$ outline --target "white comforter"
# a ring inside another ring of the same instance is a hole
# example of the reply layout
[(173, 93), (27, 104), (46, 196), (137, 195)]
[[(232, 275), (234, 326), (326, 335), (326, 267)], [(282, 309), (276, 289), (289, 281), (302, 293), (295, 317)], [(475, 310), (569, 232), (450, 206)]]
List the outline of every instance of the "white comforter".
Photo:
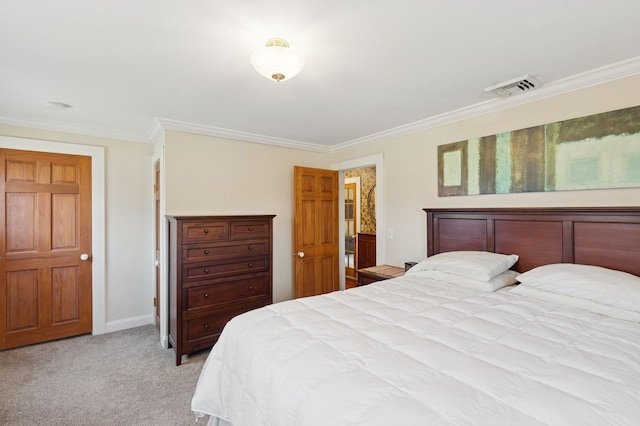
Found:
[(203, 368), (192, 402), (193, 412), (229, 421), (233, 426), (390, 425), (470, 424), (477, 425), (640, 425), (640, 324), (606, 317), (518, 296), (505, 291), (481, 294), (407, 276), (350, 290), (276, 304), (241, 315), (228, 323)]

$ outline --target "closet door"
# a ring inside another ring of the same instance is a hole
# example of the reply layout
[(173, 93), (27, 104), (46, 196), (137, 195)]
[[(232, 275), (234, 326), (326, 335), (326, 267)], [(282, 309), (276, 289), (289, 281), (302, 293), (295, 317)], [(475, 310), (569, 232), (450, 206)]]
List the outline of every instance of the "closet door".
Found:
[(91, 332), (91, 317), (91, 161), (90, 157), (14, 150), (0, 150), (0, 228), (3, 233), (0, 244), (0, 318), (7, 319), (0, 322), (0, 349), (15, 347)]

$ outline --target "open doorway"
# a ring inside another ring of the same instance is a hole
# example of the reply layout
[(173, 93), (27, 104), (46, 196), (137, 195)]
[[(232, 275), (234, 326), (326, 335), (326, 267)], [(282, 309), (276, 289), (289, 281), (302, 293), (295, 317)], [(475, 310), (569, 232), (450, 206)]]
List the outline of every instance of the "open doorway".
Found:
[(376, 265), (376, 211), (375, 200), (376, 178), (376, 166), (345, 170), (344, 175), (344, 249), (345, 273), (345, 288), (352, 288), (357, 286), (357, 269)]
[[(375, 259), (375, 265), (384, 264), (386, 259), (386, 248), (382, 233), (385, 228), (384, 210), (382, 209), (384, 197), (384, 179), (383, 166), (384, 155), (381, 153), (353, 159), (331, 164), (330, 169), (339, 171), (340, 182), (344, 183), (345, 174), (353, 170), (363, 168), (374, 168), (375, 172), (375, 186), (372, 190), (369, 188), (368, 193), (371, 200), (371, 211), (374, 219), (375, 227), (375, 253), (372, 253), (372, 259)], [(346, 281), (345, 270), (346, 272), (345, 259), (345, 243), (344, 238), (339, 238), (339, 251), (342, 255), (338, 256), (340, 265), (339, 265), (341, 289), (345, 288)], [(345, 236), (344, 195), (344, 185), (339, 185), (340, 190), (339, 199), (340, 206), (338, 223), (340, 236)], [(363, 197), (364, 189), (361, 188), (361, 200)]]

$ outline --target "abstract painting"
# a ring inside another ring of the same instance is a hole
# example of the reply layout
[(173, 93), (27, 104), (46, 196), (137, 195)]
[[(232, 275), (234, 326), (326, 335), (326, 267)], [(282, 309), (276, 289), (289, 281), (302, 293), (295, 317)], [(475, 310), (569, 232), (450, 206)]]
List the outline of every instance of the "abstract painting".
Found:
[(640, 187), (640, 106), (572, 119), (438, 146), (438, 196), (448, 196), (593, 189)]

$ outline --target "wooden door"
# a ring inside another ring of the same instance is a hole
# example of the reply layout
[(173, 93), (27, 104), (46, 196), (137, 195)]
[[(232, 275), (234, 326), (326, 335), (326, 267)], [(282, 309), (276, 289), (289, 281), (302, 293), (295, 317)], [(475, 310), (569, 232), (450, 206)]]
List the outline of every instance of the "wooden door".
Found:
[(160, 222), (161, 218), (160, 209), (160, 163), (158, 160), (154, 165), (154, 201), (155, 229), (155, 256), (155, 296), (154, 300), (156, 325), (159, 329), (160, 325), (160, 246)]
[(339, 289), (339, 256), (338, 209), (338, 196), (339, 184), (337, 171), (308, 168), (294, 166), (294, 244), (295, 266), (295, 297), (305, 297), (334, 291)]
[(2, 149), (0, 153), (0, 250), (0, 338), (0, 349), (16, 347), (90, 332), (92, 328), (91, 263), (91, 157)]

